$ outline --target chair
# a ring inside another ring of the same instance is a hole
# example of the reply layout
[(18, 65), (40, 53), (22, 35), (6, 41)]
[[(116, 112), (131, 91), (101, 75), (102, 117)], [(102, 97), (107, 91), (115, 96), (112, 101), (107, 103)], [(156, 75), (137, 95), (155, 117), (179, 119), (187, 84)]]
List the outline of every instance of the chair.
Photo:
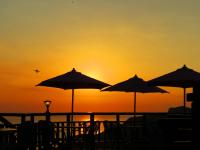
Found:
[(22, 124), (18, 126), (17, 131), (17, 141), (18, 145), (20, 148), (22, 150), (30, 149), (31, 150), (35, 149), (36, 145), (36, 127), (33, 122), (29, 121), (25, 121), (27, 122), (20, 123)]
[(45, 120), (41, 120), (38, 122), (37, 129), (38, 137), (38, 141), (39, 149), (43, 149), (47, 150), (52, 149), (55, 147), (56, 147), (55, 137), (54, 135), (55, 131), (54, 133), (54, 128), (53, 123)]
[(104, 126), (104, 149), (108, 148), (109, 149), (119, 149), (120, 147), (120, 146), (124, 140), (123, 139), (121, 126), (118, 122), (108, 121), (107, 120), (103, 122)]
[(99, 133), (100, 127), (100, 122), (96, 121), (95, 121), (93, 125), (89, 124), (89, 122), (84, 122), (82, 125), (82, 129), (83, 129), (81, 134), (79, 135), (78, 136), (77, 143), (80, 144), (81, 149), (87, 149), (85, 150), (92, 149), (92, 146), (96, 147), (95, 146), (95, 144), (96, 140), (95, 140), (97, 137)]

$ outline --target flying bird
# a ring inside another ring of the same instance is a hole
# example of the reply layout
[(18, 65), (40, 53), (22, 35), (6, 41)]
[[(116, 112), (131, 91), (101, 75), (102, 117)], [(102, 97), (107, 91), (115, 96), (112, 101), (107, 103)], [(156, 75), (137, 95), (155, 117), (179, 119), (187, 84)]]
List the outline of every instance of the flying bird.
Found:
[(34, 73), (38, 73), (41, 72), (37, 69), (33, 70), (36, 72)]

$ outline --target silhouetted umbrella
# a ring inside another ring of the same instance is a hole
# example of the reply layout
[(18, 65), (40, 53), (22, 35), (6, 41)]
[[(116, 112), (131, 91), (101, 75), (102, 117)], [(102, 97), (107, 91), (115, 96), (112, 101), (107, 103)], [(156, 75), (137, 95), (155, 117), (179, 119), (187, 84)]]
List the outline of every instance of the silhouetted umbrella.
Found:
[(53, 78), (48, 79), (48, 80), (43, 81), (36, 86), (43, 86), (59, 88), (66, 90), (67, 89), (72, 89), (72, 114), (74, 111), (74, 90), (77, 89), (102, 89), (104, 87), (109, 86), (109, 84), (105, 83), (90, 77), (83, 74), (79, 72), (77, 72), (73, 67), (73, 70), (64, 74), (57, 76)]
[(197, 81), (200, 81), (200, 73), (193, 70), (189, 68), (185, 65), (181, 68), (177, 69), (177, 70), (166, 74), (156, 78), (149, 81), (148, 81), (150, 85), (163, 86), (176, 87), (180, 87), (184, 89), (184, 109), (185, 107), (186, 100), (185, 98), (186, 88), (193, 87)]
[(134, 77), (122, 82), (116, 84), (107, 88), (106, 88), (101, 91), (115, 91), (130, 92), (134, 92), (134, 113), (136, 113), (136, 94), (137, 92), (144, 93), (152, 93), (157, 92), (162, 93), (166, 93), (168, 92), (164, 90), (155, 86), (149, 86), (147, 83), (147, 82), (140, 78), (135, 75)]

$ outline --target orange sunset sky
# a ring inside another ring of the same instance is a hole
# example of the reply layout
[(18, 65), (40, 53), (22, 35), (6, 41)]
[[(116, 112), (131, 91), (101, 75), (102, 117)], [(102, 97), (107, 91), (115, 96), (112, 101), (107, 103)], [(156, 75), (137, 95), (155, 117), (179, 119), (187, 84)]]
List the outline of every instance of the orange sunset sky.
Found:
[[(66, 90), (44, 87), (36, 87), (35, 85), (46, 79), (59, 75), (72, 70), (74, 68), (82, 73), (108, 83), (113, 84), (129, 79), (136, 74), (145, 80), (149, 80), (153, 78), (175, 70), (181, 67), (185, 64), (190, 68), (200, 72), (199, 58), (200, 56), (200, 0), (8, 0), (0, 0), (0, 55), (0, 112), (45, 112), (43, 100), (49, 99), (53, 101), (50, 110), (54, 112), (67, 112), (71, 111), (71, 90)], [(100, 112), (115, 111), (128, 112), (133, 111), (133, 93), (113, 92), (101, 92), (98, 90), (75, 90), (75, 112)], [(167, 111), (168, 108), (178, 106), (183, 104), (183, 89), (179, 88), (168, 88), (164, 87), (163, 89), (168, 90), (171, 94), (144, 94), (138, 93), (137, 98), (137, 111), (141, 112), (162, 111)], [(34, 68), (41, 71), (38, 73), (34, 72)], [(191, 92), (191, 88), (187, 91)]]

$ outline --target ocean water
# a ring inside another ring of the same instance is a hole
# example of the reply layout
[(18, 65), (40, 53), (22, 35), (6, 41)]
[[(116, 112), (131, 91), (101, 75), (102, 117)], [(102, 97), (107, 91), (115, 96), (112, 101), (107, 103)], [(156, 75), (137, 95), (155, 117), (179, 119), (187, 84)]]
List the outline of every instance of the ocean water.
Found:
[[(97, 115), (97, 117), (96, 115), (94, 119), (95, 121), (99, 121), (101, 122), (100, 125), (100, 132), (103, 132), (104, 130), (103, 120), (104, 122), (105, 120), (112, 121), (116, 121), (116, 116), (114, 115)], [(88, 115), (77, 115), (75, 116), (74, 117), (74, 121), (77, 122), (88, 122), (88, 124), (90, 120), (90, 116)], [(13, 124), (20, 124), (21, 122), (21, 117), (17, 116), (6, 116), (5, 118)], [(66, 122), (67, 118), (67, 117), (63, 115), (64, 116), (57, 115), (59, 116), (51, 116), (51, 122)], [(44, 120), (47, 118), (44, 116), (38, 116), (34, 117), (34, 122), (36, 123), (40, 120)], [(133, 116), (127, 115), (122, 115), (124, 116), (120, 116), (120, 121), (122, 121), (122, 122), (127, 120), (129, 118)], [(30, 121), (31, 119), (30, 117), (26, 117), (26, 121)], [(78, 123), (75, 125), (78, 126)]]
[[(95, 121), (106, 121), (104, 120), (112, 121), (116, 121), (116, 116), (114, 115), (98, 115), (94, 117)], [(6, 116), (5, 118), (13, 124), (20, 124), (21, 122), (21, 117), (19, 116)], [(51, 116), (51, 121), (54, 122), (66, 122), (67, 119), (66, 116), (62, 115), (64, 116), (57, 115), (59, 116)], [(88, 121), (90, 120), (90, 116), (88, 115), (77, 115), (75, 116), (74, 117), (74, 121)], [(36, 116), (35, 115), (34, 120), (36, 123), (40, 120), (44, 120), (47, 118), (44, 116)], [(133, 116), (127, 115), (122, 115), (124, 116), (120, 116), (120, 121), (125, 121), (129, 118)], [(26, 121), (32, 120), (31, 119), (30, 117), (26, 117)]]

